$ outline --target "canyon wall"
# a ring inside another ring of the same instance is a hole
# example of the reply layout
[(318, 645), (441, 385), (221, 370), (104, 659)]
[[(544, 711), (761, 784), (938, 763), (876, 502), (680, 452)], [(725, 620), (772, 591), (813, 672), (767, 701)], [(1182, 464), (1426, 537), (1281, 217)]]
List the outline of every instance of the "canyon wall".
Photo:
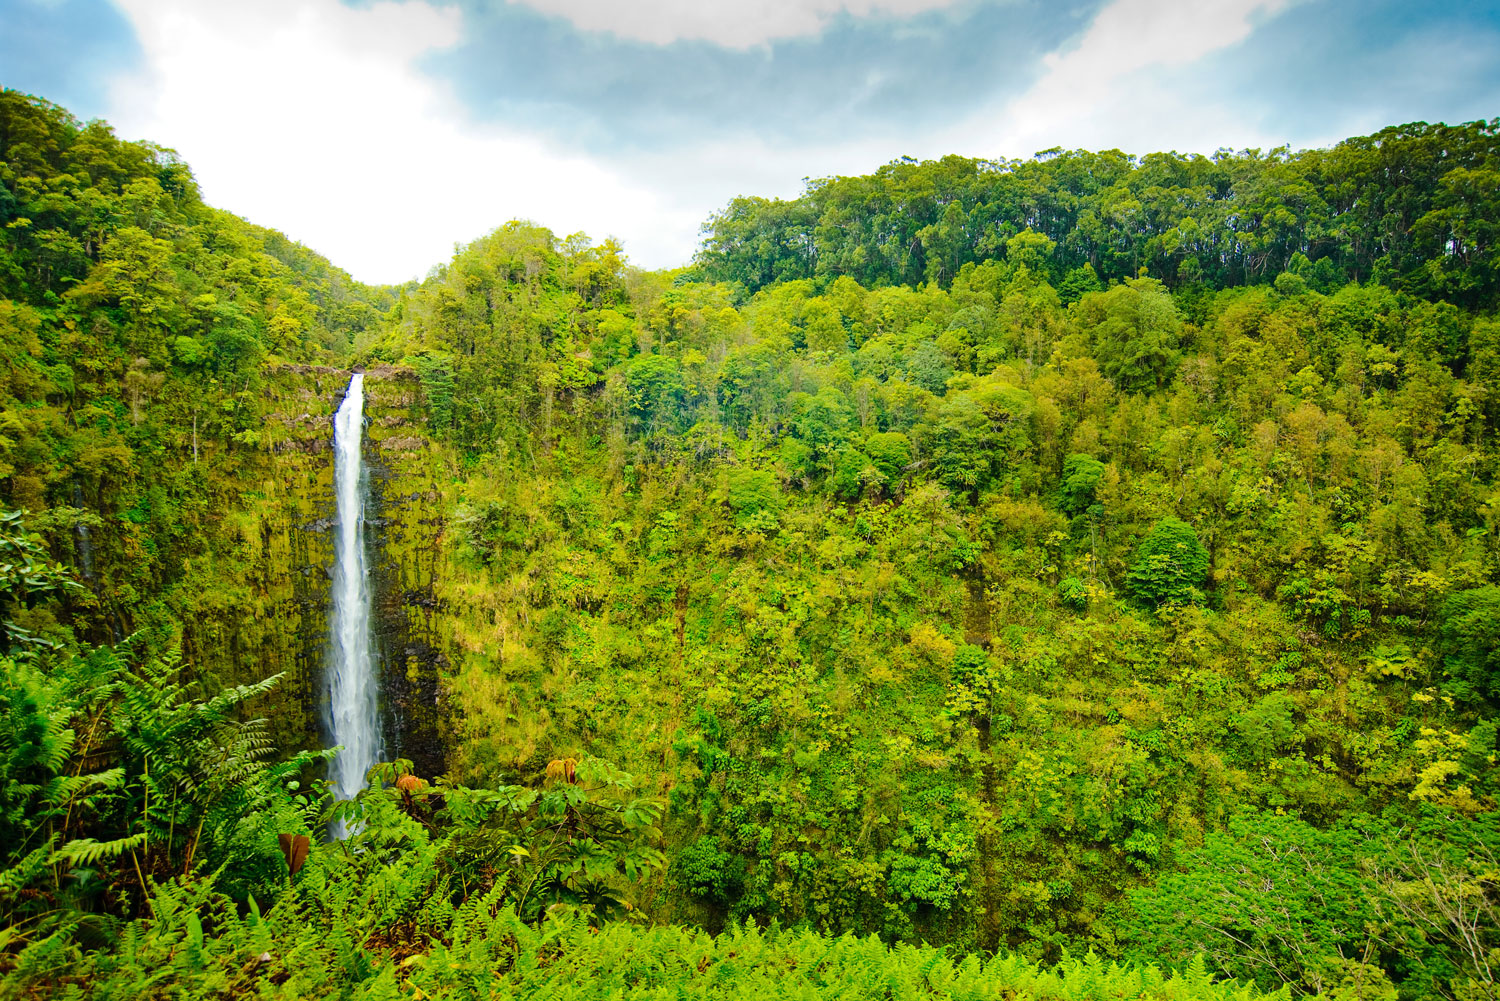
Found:
[[(184, 616), (183, 653), (187, 662), (212, 683), (241, 684), (283, 673), (279, 689), (256, 709), (270, 720), (279, 749), (286, 752), (323, 743), (322, 715), (334, 533), (332, 418), (348, 385), (349, 371), (315, 366), (282, 366), (265, 379), (267, 417), (259, 448), (233, 458), (213, 456), (211, 477), (215, 527), (188, 573), (211, 584), (182, 597), (192, 611)], [(386, 366), (366, 372), (364, 456), (368, 479), (366, 541), (375, 593), (375, 647), (379, 658), (386, 758), (410, 757), (422, 775), (442, 773), (449, 709), (439, 679), (446, 657), (437, 640), (435, 578), (442, 564), (444, 458), (428, 437), (421, 384), (410, 369)]]

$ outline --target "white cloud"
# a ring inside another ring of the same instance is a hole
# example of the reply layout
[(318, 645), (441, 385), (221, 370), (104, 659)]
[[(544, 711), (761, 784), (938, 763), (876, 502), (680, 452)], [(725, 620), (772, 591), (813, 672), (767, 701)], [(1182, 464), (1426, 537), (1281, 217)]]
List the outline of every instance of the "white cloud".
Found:
[[(1309, 136), (1266, 136), (1233, 110), (1202, 101), (1200, 94), (1175, 87), (1171, 73), (1248, 39), (1257, 24), (1302, 0), (1118, 0), (1100, 11), (1076, 44), (1045, 56), (1041, 77), (1021, 95), (998, 99), (958, 122), (939, 122), (922, 131), (907, 130), (866, 137), (857, 144), (837, 141), (794, 148), (769, 146), (746, 136), (691, 150), (692, 175), (704, 178), (701, 197), (716, 209), (738, 192), (790, 198), (800, 192), (800, 178), (866, 173), (901, 155), (932, 160), (951, 153), (970, 156), (1025, 157), (1050, 146), (1093, 149), (1120, 148), (1138, 153), (1171, 149), (1210, 153), (1220, 147), (1271, 146), (1287, 140), (1318, 146), (1342, 138), (1345, 122), (1329, 123), (1335, 133)], [(709, 198), (717, 179), (722, 193), (716, 201)]]
[(1146, 66), (1187, 64), (1219, 49), (1242, 41), (1252, 33), (1255, 17), (1272, 16), (1288, 6), (1290, 0), (1120, 0), (1102, 9), (1076, 46), (1065, 52), (1055, 52), (1044, 58), (1050, 74), (1043, 84), (1067, 81), (1102, 83)]
[(184, 0), (118, 0), (135, 27), (147, 67), (145, 75), (115, 82), (109, 117), (123, 135), (151, 139), (176, 148), (193, 167), (210, 202), (287, 233), (367, 282), (394, 282), (420, 275), (450, 256), (454, 242), (473, 239), (509, 218), (531, 218), (561, 234), (580, 230), (627, 238), (627, 252), (650, 267), (684, 262), (706, 206), (683, 204), (665, 188), (632, 181), (610, 167), (553, 148), (532, 136), (470, 124), (447, 90), (416, 68), (417, 59), (460, 40), (459, 11), (416, 2), (377, 4), (367, 9), (351, 9), (334, 0), (258, 0), (253, 4), (207, 4)]
[(1117, 0), (1100, 11), (1076, 44), (1045, 56), (1041, 75), (1024, 93), (994, 102), (961, 121), (932, 133), (939, 144), (975, 155), (1023, 157), (1050, 147), (1099, 149), (1116, 148), (1139, 153), (1170, 149), (1210, 153), (1220, 147), (1269, 146), (1289, 139), (1317, 145), (1329, 137), (1270, 136), (1262, 133), (1235, 110), (1204, 101), (1201, 94), (1175, 85), (1176, 72), (1249, 38), (1257, 24), (1304, 0)]
[(543, 13), (563, 17), (581, 30), (613, 33), (618, 37), (662, 45), (681, 40), (707, 41), (727, 48), (744, 49), (778, 40), (819, 34), (838, 15), (906, 17), (954, 5), (961, 0), (628, 0), (506, 0), (528, 6)]

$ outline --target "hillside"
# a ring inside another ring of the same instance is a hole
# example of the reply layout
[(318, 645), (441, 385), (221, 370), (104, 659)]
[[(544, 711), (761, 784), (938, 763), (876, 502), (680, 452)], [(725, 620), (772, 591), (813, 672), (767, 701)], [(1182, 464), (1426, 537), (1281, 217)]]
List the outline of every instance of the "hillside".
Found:
[[(206, 206), (176, 157), (8, 90), (0, 101), (1, 507), (25, 511), (1, 524), (0, 612), (9, 649), (0, 710), (5, 971), (18, 990), (128, 996), (155, 969), (173, 991), (231, 997), (312, 982), (416, 996), (552, 996), (532, 974), (577, 955), (580, 998), (620, 990), (715, 996), (864, 996), (853, 972), (815, 985), (790, 980), (803, 963), (885, 971), (890, 996), (1200, 996), (1212, 977), (1339, 997), (1494, 997), (1500, 642), (1499, 358), (1494, 237), (1497, 125), (1403, 126), (1324, 151), (1195, 157), (1052, 152), (1027, 162), (896, 162), (867, 177), (817, 181), (795, 202), (738, 199), (708, 222), (698, 260), (671, 273), (632, 269), (618, 246), (509, 222), (408, 288), (367, 288), (288, 239)], [(319, 782), (332, 480), (328, 425), (354, 366), (366, 371), (376, 613), (389, 763), (353, 807), (333, 805)], [(321, 843), (331, 815), (354, 809), (364, 820), (350, 841)], [(687, 956), (610, 980), (614, 955)], [(737, 943), (768, 926), (806, 929), (753, 954)], [(277, 835), (315, 836), (294, 876)], [(1093, 951), (1126, 971), (1053, 963)], [(1192, 972), (1165, 987), (1148, 963)]]

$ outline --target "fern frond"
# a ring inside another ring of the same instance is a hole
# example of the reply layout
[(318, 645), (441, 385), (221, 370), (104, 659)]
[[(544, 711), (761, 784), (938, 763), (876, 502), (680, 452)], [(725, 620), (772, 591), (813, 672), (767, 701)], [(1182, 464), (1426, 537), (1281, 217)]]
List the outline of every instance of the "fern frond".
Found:
[(45, 844), (29, 853), (8, 869), (0, 871), (0, 899), (16, 895), (28, 886), (47, 869), (56, 837), (48, 839)]
[(52, 803), (66, 802), (84, 793), (94, 790), (118, 789), (125, 784), (125, 773), (123, 768), (117, 767), (102, 772), (76, 776), (57, 775), (45, 785), (45, 799)]
[(46, 737), (38, 750), (37, 763), (50, 771), (59, 771), (64, 768), (76, 742), (76, 731), (67, 725), (72, 715), (70, 709), (56, 714), (48, 723)]
[(125, 853), (141, 847), (145, 844), (146, 836), (143, 832), (129, 837), (107, 842), (99, 842), (92, 838), (74, 839), (55, 852), (48, 863), (65, 863), (71, 865), (91, 865), (101, 860), (118, 858)]
[(222, 691), (212, 698), (198, 704), (195, 708), (200, 715), (223, 716), (230, 710), (244, 702), (272, 691), (284, 676), (283, 672), (271, 676), (253, 684), (236, 686)]

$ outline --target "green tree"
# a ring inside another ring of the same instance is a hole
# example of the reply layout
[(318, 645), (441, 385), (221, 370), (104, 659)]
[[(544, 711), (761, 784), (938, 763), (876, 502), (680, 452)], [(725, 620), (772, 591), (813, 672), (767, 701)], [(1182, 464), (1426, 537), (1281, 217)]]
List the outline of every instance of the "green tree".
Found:
[(863, 446), (873, 465), (882, 477), (885, 488), (889, 490), (904, 478), (906, 467), (912, 462), (912, 449), (909, 437), (901, 432), (878, 432), (868, 436)]
[(1064, 305), (1071, 305), (1090, 293), (1103, 292), (1104, 286), (1090, 263), (1086, 262), (1065, 274), (1057, 290), (1059, 301)]
[(1104, 373), (1122, 390), (1133, 392), (1163, 387), (1174, 372), (1178, 357), (1178, 337), (1181, 321), (1171, 297), (1160, 281), (1152, 278), (1129, 279), (1106, 292), (1090, 294), (1081, 299), (1074, 308), (1079, 320), (1089, 332), (1095, 355)]
[(773, 473), (766, 470), (744, 469), (731, 469), (726, 474), (727, 493), (726, 502), (741, 526), (759, 525), (765, 521), (774, 524), (776, 517), (783, 508), (784, 500)]
[(1085, 512), (1095, 501), (1096, 489), (1105, 471), (1105, 464), (1088, 455), (1072, 453), (1064, 461), (1061, 479), (1058, 490), (1059, 504), (1066, 513), (1075, 517)]
[(172, 244), (136, 227), (123, 228), (106, 244), (99, 263), (88, 277), (72, 294), (84, 302), (116, 305), (122, 310), (137, 333), (134, 350), (149, 355), (156, 346), (156, 331), (172, 325), (176, 316), (179, 291), (170, 263)]
[(1045, 275), (1048, 270), (1056, 244), (1051, 238), (1029, 228), (1006, 240), (1006, 261), (1018, 267), (1024, 267), (1032, 272)]
[(1151, 607), (1198, 603), (1203, 597), (1200, 587), (1206, 578), (1210, 561), (1209, 555), (1191, 526), (1174, 517), (1167, 517), (1158, 521), (1138, 546), (1126, 580), (1127, 591), (1138, 600)]
[(625, 378), (629, 393), (631, 411), (642, 427), (649, 431), (675, 427), (682, 418), (685, 387), (680, 364), (676, 359), (655, 354), (644, 354), (633, 357), (625, 366)]
[(1352, 964), (1378, 965), (1388, 945), (1384, 938), (1389, 932), (1364, 862), (1382, 854), (1389, 829), (1377, 822), (1322, 831), (1292, 816), (1244, 812), (1231, 817), (1227, 830), (1208, 833), (1201, 848), (1187, 852), (1182, 872), (1165, 875), (1157, 885), (1130, 891), (1133, 913), (1127, 928), (1141, 955), (1178, 964), (1204, 954), (1222, 975), (1253, 982), (1266, 990), (1286, 986), (1318, 995), (1333, 988), (1352, 972)]
[(988, 417), (971, 395), (964, 394), (945, 401), (939, 410), (937, 422), (928, 435), (934, 470), (940, 482), (953, 489), (975, 493), (988, 482), (994, 467), (1000, 440)]
[(954, 375), (954, 369), (950, 360), (932, 340), (924, 340), (915, 346), (907, 355), (905, 361), (905, 370), (909, 381), (935, 395), (942, 395), (946, 390), (946, 382)]

